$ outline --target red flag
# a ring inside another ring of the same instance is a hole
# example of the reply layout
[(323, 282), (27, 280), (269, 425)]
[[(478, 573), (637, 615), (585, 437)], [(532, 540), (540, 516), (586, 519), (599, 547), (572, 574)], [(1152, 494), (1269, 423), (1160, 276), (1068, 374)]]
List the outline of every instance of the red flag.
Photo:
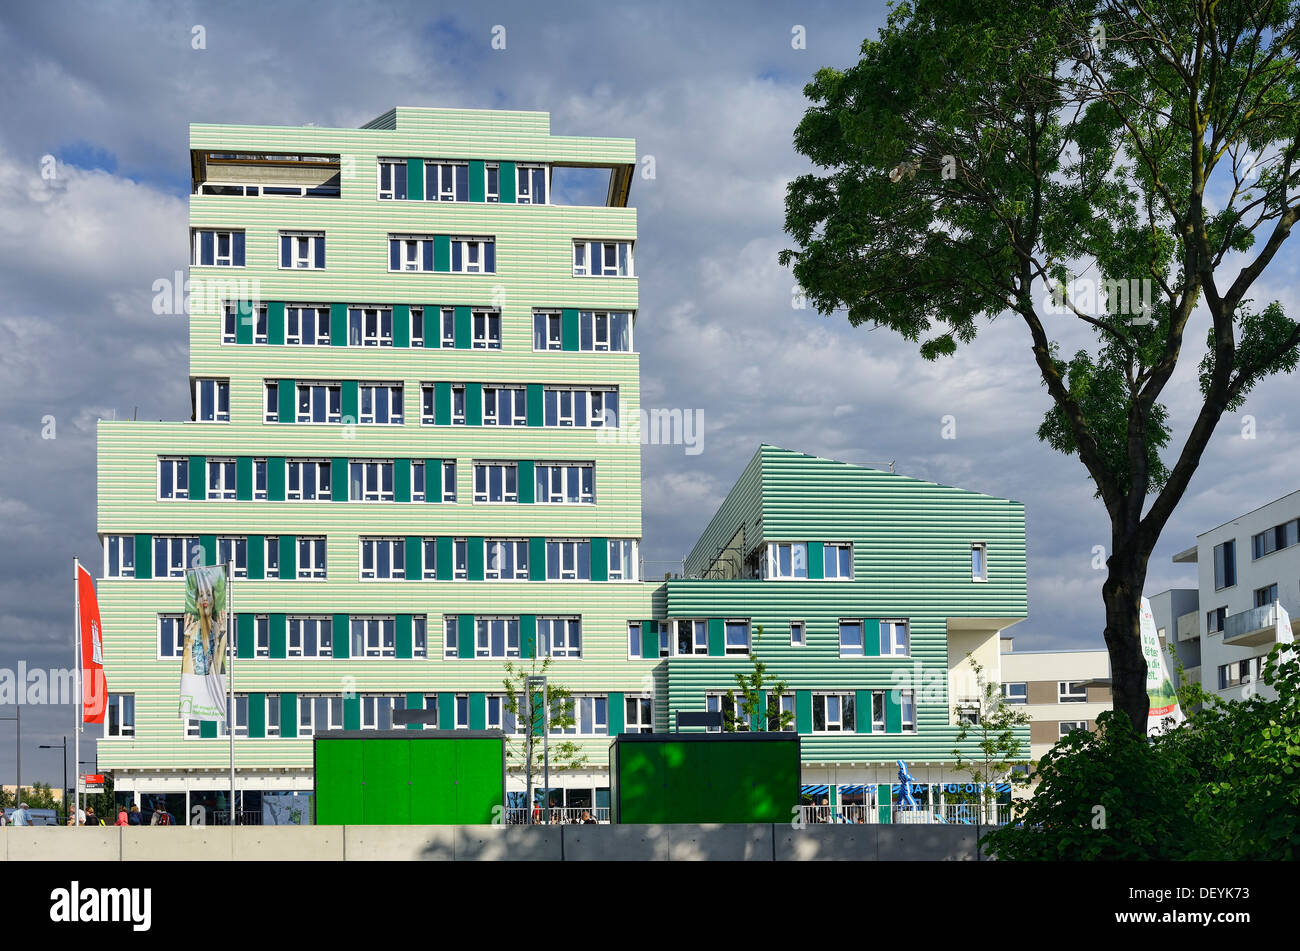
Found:
[(79, 604), (79, 621), (81, 644), (81, 658), (83, 693), (83, 722), (100, 724), (104, 722), (107, 703), (107, 684), (103, 666), (102, 641), (102, 627), (93, 580), (88, 571), (79, 564), (77, 581)]

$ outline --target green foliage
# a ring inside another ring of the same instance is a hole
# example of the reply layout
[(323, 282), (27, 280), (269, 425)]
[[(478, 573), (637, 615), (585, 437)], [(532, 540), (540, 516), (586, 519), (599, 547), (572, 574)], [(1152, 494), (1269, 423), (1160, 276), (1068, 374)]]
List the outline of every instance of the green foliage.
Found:
[(37, 782), (29, 786), (24, 786), (22, 790), (22, 801), (26, 802), (31, 809), (51, 809), (60, 810), (61, 806), (52, 789), (51, 784)]
[[(552, 658), (548, 656), (540, 661), (534, 657), (530, 667), (506, 661), (503, 683), (505, 689), (504, 710), (520, 724), (527, 724), (530, 710), (526, 695), (525, 682), (528, 677), (547, 676), (547, 693), (550, 705), (549, 727), (555, 730), (575, 726), (575, 712), (571, 690), (550, 678)], [(550, 769), (556, 771), (577, 770), (587, 765), (587, 758), (578, 744), (571, 740), (550, 736), (547, 743)], [(518, 773), (525, 773), (529, 756), (527, 733), (516, 735), (506, 731), (507, 770)], [(530, 747), (534, 773), (541, 774), (544, 751), (541, 732), (537, 732)], [(540, 695), (531, 706), (536, 731), (541, 731), (543, 714)]]
[[(1015, 784), (1025, 782), (1014, 767), (1028, 765), (1028, 746), (1020, 739), (1030, 722), (1029, 714), (1006, 702), (1003, 696), (1000, 683), (987, 680), (983, 668), (971, 653), (966, 652), (976, 680), (977, 718), (973, 724), (966, 718), (971, 709), (959, 705), (954, 708), (954, 719), (959, 723), (953, 755), (956, 759), (955, 769), (967, 772), (985, 797), (993, 786), (1005, 780)], [(962, 746), (972, 736), (976, 741), (977, 754), (968, 758)]]
[(782, 709), (781, 698), (789, 694), (788, 683), (781, 679), (769, 678), (766, 673), (767, 665), (758, 658), (757, 649), (763, 635), (763, 628), (760, 624), (755, 631), (753, 648), (751, 652), (752, 670), (734, 674), (737, 688), (726, 692), (728, 707), (724, 709), (724, 732), (748, 731), (754, 722), (760, 723), (764, 729), (785, 730), (793, 725), (795, 717), (793, 711)]
[(1279, 644), (1270, 655), (1263, 681), (1278, 693), (1273, 700), (1257, 695), (1232, 703), (1210, 696), (1182, 725), (1150, 741), (1134, 733), (1120, 715), (1109, 711), (1098, 716), (1096, 733), (1077, 731), (1066, 736), (1043, 758), (1036, 773), (1038, 785), (1033, 798), (1019, 808), (1018, 823), (991, 832), (984, 841), (997, 858), (1028, 860), (1294, 860), (1300, 851), (1300, 663)]

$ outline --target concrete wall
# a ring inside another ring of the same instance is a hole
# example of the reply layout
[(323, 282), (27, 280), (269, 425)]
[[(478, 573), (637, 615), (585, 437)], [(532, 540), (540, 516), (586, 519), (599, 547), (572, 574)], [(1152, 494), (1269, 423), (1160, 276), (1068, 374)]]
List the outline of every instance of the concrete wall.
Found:
[(411, 860), (672, 861), (715, 860), (975, 860), (976, 830), (968, 826), (810, 825), (800, 830), (784, 824), (736, 824), (730, 825), (415, 826), (193, 827), (96, 827), (92, 828), (36, 827), (0, 829), (0, 861), (55, 861), (296, 860), (339, 861)]

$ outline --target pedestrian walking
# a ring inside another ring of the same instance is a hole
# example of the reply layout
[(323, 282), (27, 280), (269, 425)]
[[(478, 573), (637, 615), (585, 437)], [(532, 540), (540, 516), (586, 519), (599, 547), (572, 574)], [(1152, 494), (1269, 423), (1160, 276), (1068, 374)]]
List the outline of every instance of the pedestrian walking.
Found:
[(18, 808), (13, 812), (12, 821), (15, 826), (28, 826), (32, 824), (30, 815), (28, 811), (29, 807), (26, 802), (21, 802)]
[(128, 825), (128, 812), (124, 809), (119, 811), (115, 825), (118, 826), (124, 826)]
[(128, 824), (135, 826), (141, 825), (142, 821), (142, 817), (138, 805), (133, 804), (128, 814)]

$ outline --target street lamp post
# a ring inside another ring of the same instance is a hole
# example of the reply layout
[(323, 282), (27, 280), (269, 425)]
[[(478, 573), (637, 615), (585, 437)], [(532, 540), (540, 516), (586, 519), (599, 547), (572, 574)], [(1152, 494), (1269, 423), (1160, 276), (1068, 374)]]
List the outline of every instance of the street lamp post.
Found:
[(68, 808), (68, 794), (66, 764), (66, 758), (67, 748), (66, 744), (67, 736), (65, 735), (60, 746), (48, 745), (41, 745), (37, 748), (44, 749), (62, 749), (63, 759), (63, 782), (61, 799), (64, 813), (64, 822), (66, 823), (69, 815)]
[[(549, 710), (547, 676), (530, 676), (525, 679), (525, 688), (527, 692), (529, 716), (527, 728), (528, 734), (527, 773), (528, 777), (526, 785), (528, 791), (527, 795), (531, 796), (531, 776), (532, 734), (535, 718), (534, 699), (539, 691), (542, 697), (542, 724), (544, 771), (544, 791), (545, 805), (544, 822), (549, 824), (550, 811), (549, 764), (548, 734), (549, 730)], [(528, 801), (527, 806), (530, 823), (532, 812), (532, 803)]]
[(15, 716), (9, 717), (0, 717), (0, 720), (16, 721), (16, 762), (15, 805), (20, 804), (22, 799), (21, 790), (21, 704), (15, 706), (16, 712)]

